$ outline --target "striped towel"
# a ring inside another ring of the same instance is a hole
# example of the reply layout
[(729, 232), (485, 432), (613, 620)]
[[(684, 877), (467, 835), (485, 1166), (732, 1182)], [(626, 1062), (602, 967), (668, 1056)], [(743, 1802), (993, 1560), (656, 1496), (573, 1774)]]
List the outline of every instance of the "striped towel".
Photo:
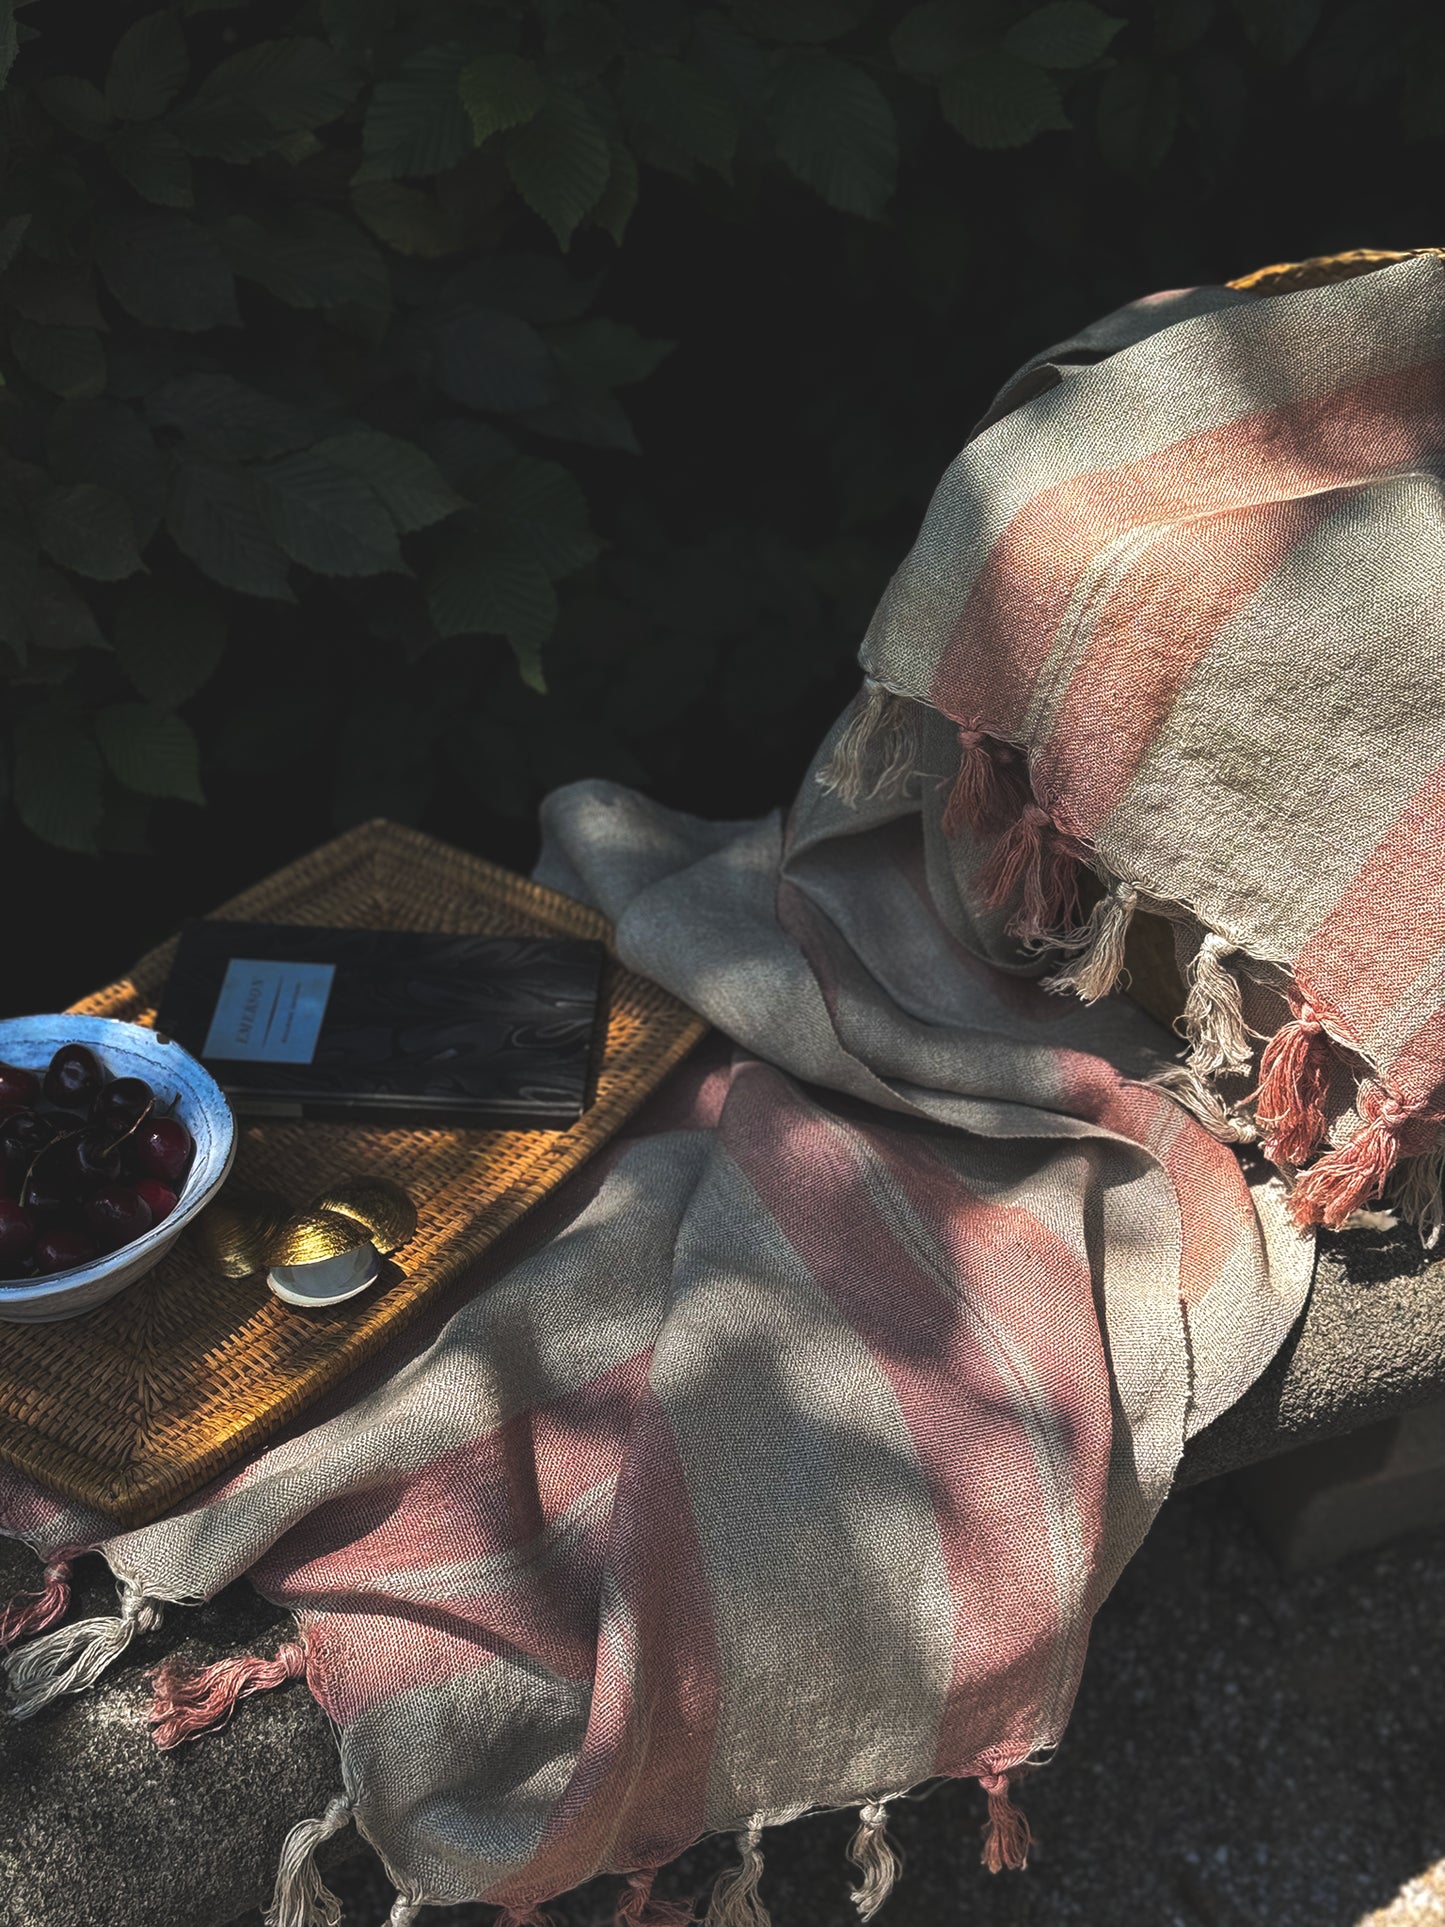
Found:
[[(710, 1927), (761, 1927), (765, 1830), (817, 1806), (856, 1805), (854, 1905), (866, 1920), (892, 1884), (888, 1802), (940, 1774), (978, 1779), (986, 1863), (1020, 1865), (1028, 1845), (1014, 1784), (1059, 1741), (1075, 1694), (1091, 1619), (1167, 1493), (1185, 1441), (1243, 1393), (1277, 1349), (1307, 1293), (1314, 1233), (1292, 1221), (1285, 1177), (1211, 1133), (1171, 1089), (1226, 1122), (1236, 1111), (1141, 1009), (1096, 993), (1127, 891), (1177, 902), (1245, 957), (1245, 915), (1308, 916), (1301, 870), (1269, 871), (1258, 827), (1224, 836), (1214, 863), (1193, 832), (1201, 794), (1255, 796), (1259, 821), (1317, 793), (1325, 750), (1242, 727), (1254, 694), (1201, 694), (1194, 777), (1147, 775), (1164, 741), (1132, 716), (1181, 713), (1230, 607), (1266, 624), (1268, 542), (1289, 581), (1309, 542), (1346, 542), (1340, 492), (1283, 497), (1231, 538), (1167, 509), (1231, 470), (1207, 434), (1275, 475), (1293, 431), (1238, 429), (1244, 392), (1286, 414), (1303, 377), (1272, 334), (1293, 313), (1294, 338), (1338, 365), (1365, 351), (1364, 308), (1423, 316), (1436, 266), (1419, 262), (1329, 294), (1261, 302), (1224, 290), (1141, 304), (1025, 374), (951, 473), (865, 644), (872, 693), (839, 718), (789, 810), (749, 823), (704, 824), (605, 783), (578, 784), (548, 799), (541, 879), (610, 915), (620, 955), (710, 1017), (717, 1033), (635, 1122), (400, 1343), (286, 1436), (168, 1519), (119, 1536), (3, 1474), (0, 1518), (49, 1559), (44, 1585), (0, 1622), (17, 1716), (94, 1681), (170, 1603), (207, 1599), (241, 1573), (296, 1614), (300, 1638), (280, 1652), (155, 1679), (157, 1740), (177, 1745), (224, 1719), (242, 1696), (302, 1674), (338, 1730), (339, 1778), (285, 1842), (271, 1917), (276, 1927), (319, 1927), (335, 1917), (313, 1859), (320, 1840), (354, 1823), (397, 1884), (396, 1927), (428, 1905), (489, 1899), (519, 1922), (597, 1871), (620, 1875), (616, 1917), (628, 1927), (671, 1927), (678, 1909), (651, 1896), (653, 1874), (705, 1832), (735, 1833), (739, 1857), (705, 1904)], [(99, 1546), (121, 1587), (116, 1618), (67, 1623), (68, 1554)], [(1422, 573), (1385, 517), (1372, 527), (1360, 608)], [(1303, 603), (1289, 603), (1294, 714), (1311, 723), (1348, 654), (1340, 642), (1302, 700)], [(1114, 673), (1126, 618), (1169, 600), (1176, 614), (1125, 677)], [(1070, 944), (1092, 1000), (1050, 994), (1032, 940)], [(1081, 945), (1069, 917), (1087, 838), (1110, 876)], [(1392, 768), (1349, 820), (1353, 849), (1407, 778)], [(1253, 980), (1222, 951), (1213, 959), (1242, 1027)], [(1229, 1033), (1219, 989), (1195, 1052)], [(1318, 979), (1320, 1034), (1339, 1044)]]

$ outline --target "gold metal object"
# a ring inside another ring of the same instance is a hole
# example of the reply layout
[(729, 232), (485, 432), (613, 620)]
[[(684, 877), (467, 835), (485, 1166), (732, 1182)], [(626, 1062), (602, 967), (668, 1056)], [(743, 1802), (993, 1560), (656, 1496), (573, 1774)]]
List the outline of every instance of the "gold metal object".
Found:
[(293, 1267), (332, 1258), (355, 1249), (369, 1241), (368, 1229), (354, 1218), (336, 1212), (307, 1210), (292, 1215), (266, 1243), (263, 1256), (266, 1267)]
[(228, 1186), (197, 1218), (192, 1235), (210, 1262), (227, 1279), (242, 1279), (263, 1268), (266, 1250), (288, 1218), (288, 1208), (284, 1200), (273, 1193)]
[(329, 1186), (310, 1200), (308, 1210), (335, 1213), (353, 1219), (364, 1226), (377, 1252), (384, 1257), (407, 1242), (416, 1232), (418, 1216), (415, 1204), (399, 1186), (378, 1178), (358, 1177), (341, 1180)]

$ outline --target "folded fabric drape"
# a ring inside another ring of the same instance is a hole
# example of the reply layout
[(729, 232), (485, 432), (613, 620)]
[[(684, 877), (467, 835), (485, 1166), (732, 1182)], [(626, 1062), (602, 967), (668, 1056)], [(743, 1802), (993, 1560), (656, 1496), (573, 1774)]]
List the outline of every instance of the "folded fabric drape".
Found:
[[(608, 1148), (400, 1346), (289, 1435), (166, 1521), (118, 1536), (5, 1476), (0, 1516), (47, 1555), (99, 1544), (123, 1586), (119, 1618), (39, 1630), (11, 1655), (13, 1710), (26, 1715), (119, 1656), (144, 1614), (211, 1595), (241, 1573), (297, 1614), (308, 1685), (338, 1727), (340, 1770), (286, 1844), (272, 1917), (282, 1927), (328, 1918), (314, 1847), (354, 1823), (396, 1879), (398, 1923), (428, 1904), (487, 1898), (520, 1919), (597, 1871), (619, 1874), (618, 1919), (666, 1927), (650, 1876), (704, 1832), (735, 1832), (740, 1856), (708, 1903), (712, 1927), (756, 1927), (766, 1893), (766, 1829), (815, 1807), (857, 1806), (854, 1869), (839, 1878), (866, 1919), (894, 1881), (887, 1802), (936, 1774), (977, 1778), (986, 1863), (1016, 1865), (1028, 1851), (1016, 1781), (1057, 1743), (1073, 1703), (1092, 1617), (1167, 1493), (1185, 1440), (1239, 1397), (1276, 1351), (1307, 1294), (1316, 1219), (1336, 1220), (1412, 1159), (1418, 1191), (1438, 1121), (1445, 908), (1438, 582), (1441, 263), (1425, 255), (1336, 286), (1270, 298), (1220, 288), (1138, 302), (1023, 371), (953, 465), (863, 644), (868, 687), (828, 735), (790, 808), (751, 823), (701, 823), (607, 783), (574, 784), (545, 805), (541, 879), (606, 911), (622, 957), (706, 1014), (718, 1033)], [(1188, 1050), (1111, 986), (1139, 903), (1176, 917), (1190, 982)], [(157, 1728), (172, 1745), (303, 1666), (292, 1651), (158, 1684)], [(21, 1628), (65, 1610), (49, 1591)]]

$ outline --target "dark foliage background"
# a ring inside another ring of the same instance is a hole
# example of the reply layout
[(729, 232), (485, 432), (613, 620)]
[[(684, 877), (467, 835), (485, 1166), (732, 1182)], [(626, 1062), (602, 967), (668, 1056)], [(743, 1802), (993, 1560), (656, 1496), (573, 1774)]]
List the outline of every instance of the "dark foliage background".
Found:
[(868, 614), (970, 423), (1010, 366), (1077, 323), (1136, 295), (1340, 247), (1438, 242), (1439, 138), (1445, 131), (1445, 15), (1432, 0), (923, 0), (725, 0), (707, 8), (666, 0), (313, 0), (306, 5), (190, 0), (149, 11), (104, 0), (2, 1), (0, 118), (0, 898), (6, 907), (0, 1010), (57, 1007), (117, 971), (175, 924), (347, 824), (385, 813), (520, 867), (532, 860), (537, 797), (574, 776), (605, 773), (707, 815), (743, 816), (781, 801), (857, 678), (852, 659)]

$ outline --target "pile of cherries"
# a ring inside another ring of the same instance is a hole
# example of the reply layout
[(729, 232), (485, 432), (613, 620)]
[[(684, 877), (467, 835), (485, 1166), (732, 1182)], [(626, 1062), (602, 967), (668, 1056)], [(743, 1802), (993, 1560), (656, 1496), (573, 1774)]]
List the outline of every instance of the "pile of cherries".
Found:
[(109, 1077), (89, 1047), (76, 1043), (60, 1046), (43, 1073), (0, 1063), (0, 1281), (23, 1281), (82, 1266), (136, 1239), (173, 1212), (193, 1155), (194, 1143), (184, 1124), (161, 1108), (150, 1085), (138, 1077)]

